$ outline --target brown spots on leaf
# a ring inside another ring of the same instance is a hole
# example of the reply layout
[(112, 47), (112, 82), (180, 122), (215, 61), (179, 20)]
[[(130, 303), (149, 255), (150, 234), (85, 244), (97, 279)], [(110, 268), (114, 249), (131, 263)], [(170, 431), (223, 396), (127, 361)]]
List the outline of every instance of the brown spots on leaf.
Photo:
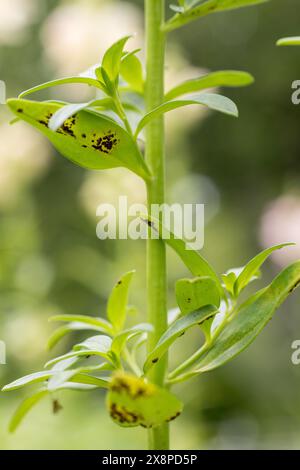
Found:
[(167, 418), (166, 422), (170, 422), (174, 420), (178, 417), (179, 417), (181, 413), (179, 412), (178, 412), (173, 416), (171, 416), (168, 420)]
[(135, 399), (143, 397), (152, 396), (152, 389), (150, 385), (145, 382), (141, 379), (130, 377), (129, 379), (121, 375), (116, 377), (115, 377), (111, 385), (111, 391), (121, 394), (123, 393), (129, 396), (130, 398)]
[(191, 298), (187, 298), (187, 303), (191, 303)]
[(58, 400), (54, 399), (52, 402), (52, 410), (53, 414), (58, 414), (63, 408), (61, 404), (60, 404)]
[(23, 113), (23, 109), (22, 108), (18, 108), (17, 111), (19, 113)]
[(292, 293), (300, 284), (300, 278), (289, 291), (289, 293)]
[(111, 403), (110, 406), (110, 416), (116, 421), (121, 424), (127, 424), (131, 425), (138, 424), (139, 421), (143, 420), (143, 416), (133, 412), (127, 409), (123, 406), (121, 406), (115, 403)]
[(83, 144), (82, 147), (84, 148), (88, 148), (86, 147), (88, 146)]
[(153, 365), (154, 364), (158, 362), (159, 358), (154, 358), (152, 361)]
[(94, 149), (106, 154), (110, 154), (114, 148), (118, 143), (118, 140), (115, 133), (109, 131), (105, 134), (97, 138), (92, 140), (93, 145), (92, 146)]
[(38, 120), (38, 121), (40, 124), (46, 126), (44, 127), (48, 127), (48, 121), (46, 120), (40, 119), (42, 120)]
[(85, 139), (86, 138), (86, 134), (84, 132), (81, 136), (83, 136), (81, 137)]

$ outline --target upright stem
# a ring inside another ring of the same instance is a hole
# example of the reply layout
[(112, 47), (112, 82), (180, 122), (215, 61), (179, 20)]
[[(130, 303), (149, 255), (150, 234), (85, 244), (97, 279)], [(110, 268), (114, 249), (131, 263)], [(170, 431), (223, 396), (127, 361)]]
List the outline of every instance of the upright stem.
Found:
[[(165, 0), (145, 0), (146, 30), (147, 71), (146, 86), (146, 105), (148, 112), (162, 103), (164, 95), (164, 64), (165, 42), (164, 35), (161, 31), (161, 26), (164, 20), (164, 14)], [(166, 293), (167, 289), (166, 272), (166, 256), (164, 243), (160, 240), (153, 240), (149, 239), (147, 243), (147, 273), (148, 321), (154, 325), (154, 332), (149, 339), (148, 346), (149, 351), (153, 349), (160, 337), (167, 328), (167, 310)], [(158, 118), (147, 125), (146, 138), (146, 160), (153, 174), (153, 179), (147, 184), (148, 198), (148, 209), (150, 214), (151, 204), (164, 204), (165, 194), (164, 131), (164, 118)], [(169, 448), (169, 429), (166, 423), (149, 431), (149, 449), (160, 449), (164, 450)], [(152, 382), (160, 386), (164, 386), (168, 359), (166, 357), (152, 368), (150, 378)]]

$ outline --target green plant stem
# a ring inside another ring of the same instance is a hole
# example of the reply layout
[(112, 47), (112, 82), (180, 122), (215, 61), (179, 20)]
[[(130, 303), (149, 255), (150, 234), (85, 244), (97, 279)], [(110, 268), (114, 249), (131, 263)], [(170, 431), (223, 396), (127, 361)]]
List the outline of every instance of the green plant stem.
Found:
[[(145, 0), (146, 30), (147, 71), (146, 82), (146, 106), (149, 111), (161, 104), (164, 97), (164, 68), (165, 38), (161, 30), (161, 26), (164, 21), (164, 0)], [(167, 310), (166, 293), (167, 289), (166, 272), (166, 256), (164, 243), (160, 240), (153, 240), (149, 238), (147, 242), (147, 281), (148, 321), (154, 325), (154, 333), (150, 335), (148, 343), (148, 351), (152, 350), (167, 327)], [(146, 161), (153, 175), (152, 179), (147, 183), (148, 203), (148, 209), (150, 214), (152, 204), (164, 204), (165, 194), (164, 131), (164, 121), (161, 116), (148, 124), (146, 131)], [(160, 449), (165, 450), (169, 448), (169, 430), (167, 423), (149, 430), (149, 449)], [(167, 356), (153, 367), (149, 377), (151, 381), (161, 387), (165, 386), (165, 379), (168, 361)]]

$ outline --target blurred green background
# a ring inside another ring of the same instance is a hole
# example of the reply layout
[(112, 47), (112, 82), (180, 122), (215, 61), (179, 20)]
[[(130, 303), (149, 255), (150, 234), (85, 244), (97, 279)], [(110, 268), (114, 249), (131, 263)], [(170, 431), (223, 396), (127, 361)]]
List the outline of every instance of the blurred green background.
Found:
[[(275, 256), (264, 269), (265, 283), (284, 265), (300, 256), (300, 169), (299, 108), (291, 103), (291, 82), (300, 78), (300, 50), (296, 48), (276, 48), (274, 44), (279, 37), (300, 34), (298, 0), (274, 0), (262, 6), (211, 16), (169, 35), (166, 86), (208, 70), (229, 69), (247, 70), (255, 76), (257, 82), (249, 88), (222, 91), (239, 104), (240, 120), (192, 109), (174, 113), (167, 118), (168, 180), (168, 202), (205, 202), (207, 219), (204, 253), (220, 272), (241, 265), (259, 249), (284, 241), (298, 241), (298, 247), (286, 249)], [(68, 338), (50, 354), (45, 350), (45, 343), (54, 326), (47, 321), (49, 316), (61, 312), (104, 316), (106, 296), (120, 274), (133, 268), (138, 269), (131, 300), (140, 309), (139, 320), (145, 317), (145, 243), (129, 241), (99, 241), (96, 236), (96, 208), (101, 202), (115, 202), (119, 194), (128, 195), (130, 202), (143, 202), (145, 197), (143, 184), (127, 171), (87, 172), (59, 157), (43, 137), (22, 122), (9, 127), (10, 113), (1, 105), (0, 110), (0, 339), (7, 343), (7, 366), (0, 366), (0, 386), (20, 376), (41, 369), (49, 355), (65, 352), (75, 338)], [(300, 448), (300, 367), (291, 364), (291, 342), (300, 338), (299, 297), (296, 293), (251, 347), (233, 362), (218, 370), (175, 389), (186, 403), (185, 412), (173, 425), (173, 446), (179, 449)], [(56, 77), (78, 73), (98, 61), (106, 47), (126, 33), (137, 32), (131, 47), (143, 44), (143, 2), (118, 0), (0, 0), (0, 78), (6, 82), (8, 97), (15, 96), (24, 89)], [(64, 409), (60, 414), (53, 416), (50, 402), (38, 405), (14, 436), (7, 433), (8, 418), (26, 391), (0, 395), (0, 449), (106, 449), (145, 448), (147, 438), (142, 430), (122, 430), (111, 422), (105, 410), (104, 397), (100, 391), (87, 394), (64, 392), (59, 397)], [(43, 99), (58, 97), (80, 102), (87, 97), (87, 89), (71, 85), (40, 94)], [(177, 277), (189, 275), (175, 255), (169, 252), (169, 307), (175, 307), (174, 284)], [(185, 354), (200, 340), (195, 332), (171, 351), (171, 358)]]

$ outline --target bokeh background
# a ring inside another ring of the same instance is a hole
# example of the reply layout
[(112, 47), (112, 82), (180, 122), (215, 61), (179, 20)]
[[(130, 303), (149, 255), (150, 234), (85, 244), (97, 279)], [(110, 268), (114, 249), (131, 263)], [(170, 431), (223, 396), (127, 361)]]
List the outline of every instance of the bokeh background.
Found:
[[(264, 268), (264, 282), (271, 279), (286, 263), (300, 257), (300, 109), (291, 103), (291, 82), (300, 78), (300, 50), (296, 48), (275, 49), (274, 43), (279, 37), (299, 34), (299, 0), (274, 0), (262, 6), (211, 16), (169, 35), (166, 86), (208, 70), (229, 69), (247, 70), (255, 76), (257, 82), (249, 88), (223, 91), (238, 103), (240, 112), (239, 120), (195, 109), (176, 112), (167, 118), (168, 182), (168, 201), (206, 203), (205, 255), (220, 273), (231, 267), (242, 265), (260, 249), (281, 241), (296, 241), (299, 246), (281, 251)], [(128, 195), (130, 202), (143, 202), (145, 197), (143, 184), (129, 172), (117, 169), (104, 172), (89, 172), (76, 167), (58, 155), (44, 138), (24, 123), (8, 125), (12, 115), (1, 105), (0, 110), (0, 338), (7, 343), (7, 366), (0, 366), (0, 385), (41, 368), (49, 356), (66, 351), (76, 337), (68, 338), (49, 355), (44, 345), (54, 326), (46, 320), (55, 313), (104, 315), (107, 295), (120, 274), (133, 268), (138, 270), (130, 301), (140, 309), (133, 321), (145, 319), (145, 246), (143, 242), (98, 240), (96, 236), (96, 208), (100, 203), (117, 201), (118, 194)], [(291, 342), (300, 338), (299, 297), (296, 293), (251, 347), (231, 363), (176, 390), (186, 403), (185, 412), (173, 425), (173, 446), (179, 449), (300, 448), (300, 367), (291, 364)], [(124, 34), (135, 32), (132, 47), (143, 45), (143, 2), (139, 0), (0, 0), (0, 78), (6, 82), (8, 97), (15, 96), (22, 90), (53, 78), (78, 73), (98, 61), (106, 47)], [(0, 449), (129, 449), (146, 447), (146, 435), (140, 430), (122, 430), (111, 422), (105, 410), (104, 397), (100, 391), (86, 394), (64, 392), (59, 398), (64, 410), (53, 417), (50, 402), (38, 405), (14, 436), (7, 433), (9, 417), (26, 390), (0, 395)], [(89, 93), (84, 87), (68, 86), (41, 93), (42, 98), (63, 98), (81, 102)], [(169, 271), (169, 308), (175, 307), (174, 283), (177, 278), (188, 274), (175, 255), (168, 251)], [(184, 356), (199, 340), (198, 334), (193, 333), (172, 350), (171, 361), (177, 355)]]

